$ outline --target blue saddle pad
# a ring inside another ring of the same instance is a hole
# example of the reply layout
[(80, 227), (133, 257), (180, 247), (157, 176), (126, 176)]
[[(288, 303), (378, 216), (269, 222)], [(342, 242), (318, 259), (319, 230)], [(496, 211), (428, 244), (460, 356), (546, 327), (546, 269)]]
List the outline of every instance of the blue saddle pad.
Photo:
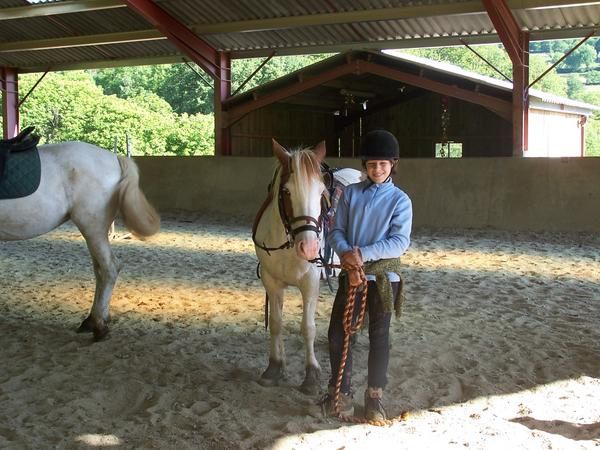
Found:
[(36, 147), (30, 150), (11, 153), (5, 161), (4, 175), (0, 182), (0, 199), (11, 199), (23, 197), (33, 194), (39, 187), (41, 175), (41, 164), (38, 149)]

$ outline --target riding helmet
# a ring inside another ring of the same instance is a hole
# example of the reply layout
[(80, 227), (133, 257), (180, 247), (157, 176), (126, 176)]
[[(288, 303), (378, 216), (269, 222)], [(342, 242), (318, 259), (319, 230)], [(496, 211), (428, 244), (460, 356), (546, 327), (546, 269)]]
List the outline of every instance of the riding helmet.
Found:
[(359, 155), (362, 160), (390, 160), (399, 158), (399, 145), (395, 136), (387, 130), (374, 130), (364, 134), (359, 151)]

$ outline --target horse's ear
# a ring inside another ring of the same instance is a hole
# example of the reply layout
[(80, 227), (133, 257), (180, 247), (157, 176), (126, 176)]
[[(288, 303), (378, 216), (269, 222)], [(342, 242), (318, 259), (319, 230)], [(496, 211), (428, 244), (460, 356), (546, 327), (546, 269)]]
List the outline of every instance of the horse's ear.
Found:
[(290, 156), (288, 152), (273, 138), (272, 137), (272, 142), (273, 152), (274, 154), (279, 160), (283, 166), (286, 166), (289, 160)]
[(326, 143), (324, 140), (320, 142), (314, 147), (313, 151), (317, 157), (318, 161), (321, 162), (325, 159), (326, 155)]

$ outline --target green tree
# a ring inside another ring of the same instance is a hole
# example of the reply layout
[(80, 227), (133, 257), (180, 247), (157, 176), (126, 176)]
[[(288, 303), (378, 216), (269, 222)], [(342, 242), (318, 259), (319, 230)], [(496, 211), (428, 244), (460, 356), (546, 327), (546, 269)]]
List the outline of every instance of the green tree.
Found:
[[(593, 115), (588, 118), (585, 131), (586, 131), (585, 156), (593, 156), (600, 157), (600, 111), (596, 111)], [(584, 92), (581, 99), (587, 103), (600, 107), (600, 91), (592, 91), (590, 92)]]
[(595, 48), (589, 45), (582, 45), (571, 53), (561, 64), (571, 71), (575, 71), (577, 72), (590, 69), (594, 66), (596, 58), (596, 52)]
[(600, 84), (600, 70), (596, 70), (592, 71), (589, 71), (585, 74), (586, 84), (592, 85), (596, 84)]
[[(179, 114), (186, 113), (191, 116), (199, 113), (208, 114), (214, 111), (213, 99), (214, 85), (212, 78), (201, 69), (192, 64), (180, 64), (105, 69), (90, 71), (98, 85), (102, 87), (105, 94), (113, 94), (125, 99), (145, 93), (153, 93), (159, 96), (169, 103), (174, 112)], [(288, 56), (272, 58), (244, 87), (245, 90), (275, 79), (326, 57), (328, 55), (310, 55), (306, 56)], [(265, 59), (255, 59), (232, 60), (232, 91), (236, 90), (259, 66)]]
[[(257, 86), (281, 77), (331, 56), (330, 54), (314, 54), (316, 55), (290, 56), (275, 57), (268, 61), (243, 88), (241, 93)], [(260, 65), (265, 59), (255, 59), (241, 59), (232, 61), (232, 90), (236, 90), (241, 84), (245, 82), (248, 78)]]
[(584, 85), (579, 76), (575, 75), (570, 75), (567, 79), (567, 94), (569, 98), (574, 99), (581, 99), (584, 91)]
[(212, 85), (207, 85), (203, 78), (212, 83), (208, 75), (199, 75), (186, 64), (130, 67), (105, 69), (92, 71), (96, 83), (101, 86), (105, 94), (114, 94), (121, 98), (125, 99), (145, 93), (154, 93), (170, 104), (174, 112), (192, 114), (199, 113), (208, 113), (212, 111)]
[[(80, 140), (92, 143), (104, 148), (112, 149), (116, 137), (120, 150), (124, 151), (126, 136), (129, 136), (134, 148), (134, 155), (154, 155), (171, 154), (175, 155), (212, 154), (214, 141), (212, 126), (212, 116), (207, 118), (201, 115), (190, 118), (186, 115), (181, 117), (174, 113), (168, 104), (155, 94), (142, 91), (126, 100), (119, 98), (115, 95), (103, 95), (102, 91), (94, 82), (89, 74), (84, 72), (69, 72), (65, 73), (50, 73), (36, 89), (23, 105), (21, 111), (23, 126), (35, 125), (44, 142), (59, 142), (69, 140)], [(37, 79), (37, 75), (22, 75), (21, 80), (22, 91), (26, 93)]]

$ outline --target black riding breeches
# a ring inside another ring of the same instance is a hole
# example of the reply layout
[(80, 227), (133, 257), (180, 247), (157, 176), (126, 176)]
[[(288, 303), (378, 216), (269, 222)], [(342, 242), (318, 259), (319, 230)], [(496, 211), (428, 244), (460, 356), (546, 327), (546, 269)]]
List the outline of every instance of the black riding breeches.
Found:
[[(389, 360), (390, 343), (389, 338), (389, 331), (392, 312), (385, 312), (383, 302), (379, 295), (375, 281), (368, 281), (367, 302), (369, 342), (368, 369), (368, 386), (385, 388), (387, 384), (387, 372)], [(340, 363), (342, 357), (344, 338), (343, 317), (347, 299), (347, 290), (345, 286), (340, 286), (337, 292), (332, 310), (328, 333), (331, 370), (330, 386), (335, 386), (338, 375)], [(355, 339), (351, 339), (343, 375), (341, 387), (341, 392), (348, 394), (351, 390), (352, 356), (352, 345)], [(355, 297), (354, 322), (358, 316), (360, 308), (361, 291)], [(399, 282), (392, 282), (393, 296), (398, 296)]]

